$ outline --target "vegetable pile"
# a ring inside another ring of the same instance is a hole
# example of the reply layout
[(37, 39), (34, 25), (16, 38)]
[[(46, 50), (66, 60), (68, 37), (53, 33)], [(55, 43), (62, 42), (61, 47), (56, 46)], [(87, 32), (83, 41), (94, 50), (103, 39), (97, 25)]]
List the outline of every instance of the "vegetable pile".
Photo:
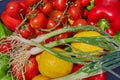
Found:
[(120, 21), (120, 1), (118, 0), (21, 0), (23, 1), (17, 0), (12, 0), (7, 3), (5, 9), (2, 13), (0, 19), (0, 76), (0, 80), (107, 80), (106, 74), (109, 72), (120, 79), (120, 75), (114, 72), (113, 69), (120, 67)]

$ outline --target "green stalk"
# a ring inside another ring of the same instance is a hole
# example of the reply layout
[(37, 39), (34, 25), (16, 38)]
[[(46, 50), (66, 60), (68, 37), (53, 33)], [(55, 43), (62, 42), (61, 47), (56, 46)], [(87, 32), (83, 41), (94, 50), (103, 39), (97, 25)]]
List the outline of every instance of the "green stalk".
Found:
[(78, 26), (66, 28), (62, 28), (58, 30), (53, 31), (47, 34), (36, 37), (38, 38), (32, 39), (31, 40), (39, 43), (49, 38), (63, 33), (68, 32), (74, 32), (82, 30), (83, 31), (92, 31), (90, 30), (94, 31), (92, 30), (97, 31), (103, 35), (107, 35), (107, 36), (109, 35), (102, 30), (96, 27), (89, 25), (85, 25), (87, 26)]
[[(109, 55), (107, 57), (104, 58), (104, 56), (99, 60), (94, 61), (96, 62), (91, 62), (87, 64), (84, 64), (84, 66), (76, 72), (67, 76), (55, 79), (52, 80), (80, 80), (87, 77), (92, 76), (105, 71), (109, 71), (113, 73), (113, 74), (119, 78), (119, 76), (110, 70), (112, 70), (112, 69), (117, 67), (120, 66), (120, 65), (117, 64), (119, 61), (120, 63), (120, 59), (114, 59), (111, 57), (109, 58), (112, 58), (113, 60), (105, 62), (100, 61), (102, 60), (102, 58), (105, 60), (107, 60), (109, 56), (110, 55), (115, 54), (116, 54), (116, 57), (119, 53), (114, 52), (106, 55)], [(65, 60), (72, 62), (74, 61), (72, 60), (70, 61), (69, 58), (68, 58), (64, 55), (61, 56), (60, 54), (62, 53), (59, 52), (54, 50), (47, 47), (43, 46), (42, 45), (32, 41), (33, 45), (38, 46), (36, 47), (42, 48), (42, 49), (47, 51), (56, 56), (59, 58), (63, 58), (61, 59)], [(80, 57), (78, 61), (81, 61)], [(107, 69), (103, 68), (105, 67), (109, 68)], [(116, 61), (116, 64), (115, 63)], [(107, 63), (109, 64), (106, 64)]]

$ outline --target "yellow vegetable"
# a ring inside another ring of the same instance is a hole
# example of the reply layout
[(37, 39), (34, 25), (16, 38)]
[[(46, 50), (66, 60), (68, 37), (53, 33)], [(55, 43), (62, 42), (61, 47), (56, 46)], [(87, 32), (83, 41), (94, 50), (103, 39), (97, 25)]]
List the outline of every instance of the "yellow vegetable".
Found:
[(37, 75), (31, 80), (51, 80), (49, 78), (40, 74), (38, 75)]
[[(56, 78), (68, 75), (71, 71), (73, 67), (73, 63), (69, 62), (66, 61), (59, 58), (58, 58), (50, 53), (46, 51), (43, 51), (42, 53), (36, 56), (36, 59), (38, 63), (38, 68), (41, 74), (50, 78)], [(64, 50), (59, 48), (52, 48), (58, 51), (64, 52)]]
[(68, 17), (68, 21), (71, 26), (74, 22), (74, 20), (73, 20), (69, 18)]
[[(92, 45), (84, 43), (80, 43), (74, 42), (76, 43), (71, 43), (72, 47), (73, 47), (80, 50), (84, 52), (90, 52), (99, 50), (100, 51), (104, 49), (93, 45)], [(74, 37), (84, 37), (97, 36), (101, 36), (101, 34), (95, 31), (81, 31), (83, 32), (79, 32), (74, 35)], [(97, 52), (95, 53), (91, 53), (91, 55), (94, 55), (99, 54), (97, 55), (101, 54)], [(73, 51), (75, 51), (74, 49)]]

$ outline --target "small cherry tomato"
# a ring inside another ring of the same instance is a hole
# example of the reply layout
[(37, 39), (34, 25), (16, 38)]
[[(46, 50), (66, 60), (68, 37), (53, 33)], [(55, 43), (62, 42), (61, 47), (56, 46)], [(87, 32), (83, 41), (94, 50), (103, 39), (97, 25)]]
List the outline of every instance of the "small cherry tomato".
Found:
[(72, 5), (68, 8), (68, 13), (70, 16), (70, 18), (74, 20), (80, 18), (81, 16), (81, 9), (80, 11), (79, 7)]
[(54, 11), (50, 17), (55, 19), (56, 20), (61, 20), (62, 17), (62, 23), (65, 23), (67, 20), (67, 16), (64, 14), (63, 16), (63, 11), (55, 10), (57, 11)]
[(6, 6), (5, 10), (8, 15), (12, 17), (17, 17), (18, 16), (20, 11), (22, 8), (22, 6), (18, 3), (20, 2), (15, 1), (11, 1), (7, 3)]
[(73, 26), (78, 26), (87, 25), (88, 24), (86, 20), (81, 18), (74, 20)]
[(102, 74), (98, 74), (94, 76), (89, 77), (89, 80), (107, 80), (106, 75), (106, 73), (100, 73)]
[[(0, 52), (3, 53), (8, 53), (12, 48), (11, 49), (11, 45), (10, 41), (6, 40), (7, 39), (3, 39), (1, 40), (2, 42), (0, 45)], [(4, 41), (2, 41), (2, 40), (3, 40)]]
[(75, 0), (74, 5), (80, 8), (78, 9), (81, 9), (81, 0)]
[(31, 38), (34, 32), (33, 28), (29, 25), (23, 25), (21, 28), (20, 27), (18, 32), (22, 37), (27, 38)]
[(72, 73), (73, 73), (79, 70), (83, 65), (81, 64), (74, 64), (73, 68), (71, 72)]
[(40, 0), (25, 0), (25, 2), (28, 7), (34, 4)]
[[(24, 70), (25, 80), (30, 80), (39, 73), (38, 68), (38, 66), (35, 56), (31, 56), (26, 64), (25, 63)], [(19, 80), (23, 80), (22, 76), (22, 72), (21, 71), (17, 71), (17, 69), (13, 66), (16, 64), (12, 64), (12, 71), (15, 77), (19, 79)]]
[(63, 34), (59, 34), (59, 35), (55, 37), (55, 40), (58, 40), (63, 39), (68, 37), (68, 34), (66, 33), (61, 33)]
[(90, 2), (90, 0), (81, 0), (81, 4), (83, 7), (87, 6)]
[(44, 14), (40, 12), (40, 13), (37, 14), (34, 18), (30, 19), (30, 24), (32, 28), (37, 29), (45, 28), (45, 27), (47, 23), (47, 18)]
[(64, 11), (66, 7), (67, 0), (52, 0), (53, 5), (54, 9), (61, 10), (59, 11)]
[(115, 34), (115, 32), (111, 29), (106, 29), (105, 32), (107, 32), (109, 35), (114, 36)]
[(55, 22), (53, 18), (49, 18), (47, 23), (46, 28), (49, 29), (56, 27), (55, 29), (63, 27), (60, 25), (59, 24), (56, 28), (57, 22)]
[(40, 6), (40, 10), (45, 14), (48, 15), (52, 10), (52, 4), (50, 2), (46, 2), (43, 6)]

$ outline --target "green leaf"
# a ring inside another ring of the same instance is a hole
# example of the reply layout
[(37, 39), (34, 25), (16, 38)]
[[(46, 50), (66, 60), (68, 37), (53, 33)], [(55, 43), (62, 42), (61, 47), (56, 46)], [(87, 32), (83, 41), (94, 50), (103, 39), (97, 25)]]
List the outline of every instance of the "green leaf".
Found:
[(0, 19), (0, 38), (3, 38), (7, 36), (12, 34), (12, 33), (1, 21)]

